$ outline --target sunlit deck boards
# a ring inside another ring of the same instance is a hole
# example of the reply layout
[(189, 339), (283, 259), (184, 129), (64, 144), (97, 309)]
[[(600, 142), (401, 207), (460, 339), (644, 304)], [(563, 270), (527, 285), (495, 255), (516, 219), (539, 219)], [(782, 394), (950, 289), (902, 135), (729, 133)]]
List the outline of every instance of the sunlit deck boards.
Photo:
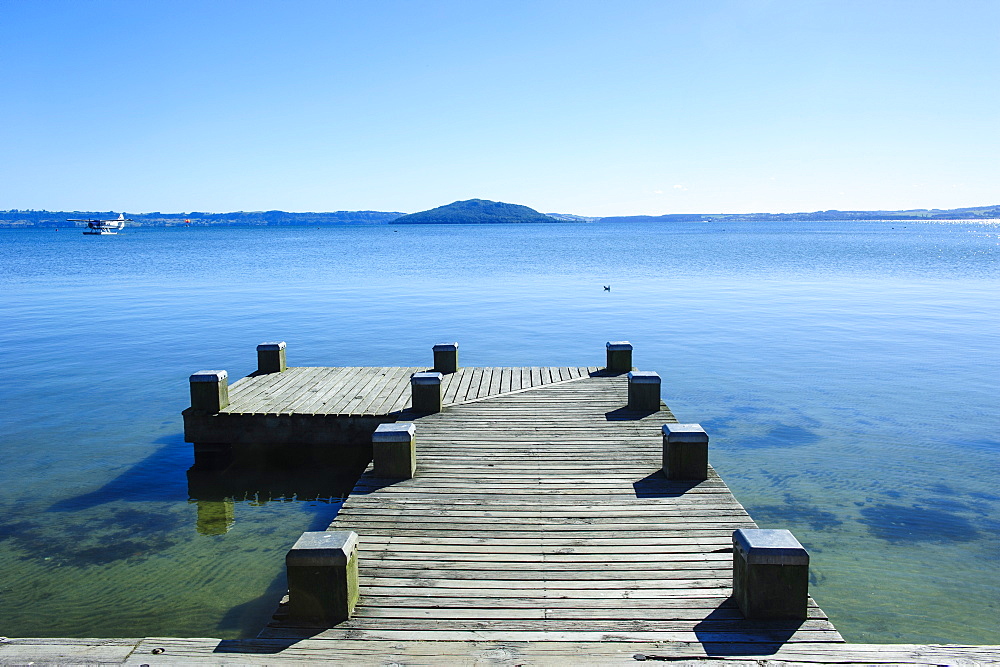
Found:
[[(406, 409), (410, 403), (410, 375), (428, 369), (421, 367), (292, 367), (281, 373), (254, 374), (235, 382), (229, 389), (230, 404), (222, 410), (222, 414), (288, 414), (311, 415), (375, 416), (391, 414)], [(445, 405), (463, 402), (582, 377), (598, 369), (583, 367), (486, 367), (482, 368), (461, 368), (455, 373), (445, 375), (442, 382), (442, 398)]]
[[(627, 388), (625, 376), (596, 376), (450, 407), (446, 411), (417, 419), (417, 477), (406, 481), (381, 480), (366, 472), (331, 526), (332, 530), (354, 530), (361, 536), (359, 557), (362, 597), (353, 619), (325, 631), (277, 625), (265, 629), (260, 638), (437, 642), (443, 661), (458, 642), (548, 642), (609, 643), (678, 642), (720, 650), (747, 645), (766, 652), (787, 643), (843, 641), (823, 612), (812, 602), (806, 622), (747, 622), (729, 599), (732, 572), (731, 536), (733, 529), (755, 525), (715, 472), (702, 483), (669, 482), (660, 475), (661, 424), (676, 421), (668, 410), (643, 415), (625, 411)], [(331, 659), (340, 643), (330, 642)]]

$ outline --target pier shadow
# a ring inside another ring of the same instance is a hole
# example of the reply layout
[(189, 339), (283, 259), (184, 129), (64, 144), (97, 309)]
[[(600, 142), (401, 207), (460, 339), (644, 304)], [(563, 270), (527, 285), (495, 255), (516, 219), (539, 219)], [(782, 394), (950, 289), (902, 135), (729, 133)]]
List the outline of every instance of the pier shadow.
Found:
[[(728, 598), (694, 627), (694, 631), (705, 652), (709, 657), (748, 656), (764, 656), (776, 654), (804, 624), (804, 620), (748, 620), (742, 617), (734, 599)], [(738, 616), (734, 619), (734, 610)]]
[(626, 407), (622, 407), (605, 413), (605, 417), (607, 421), (632, 421), (639, 420), (657, 413), (661, 410), (638, 410), (630, 409)]
[(51, 512), (72, 512), (91, 508), (114, 501), (173, 501), (184, 496), (183, 478), (181, 474), (193, 461), (191, 446), (184, 442), (182, 433), (157, 438), (153, 443), (162, 445), (153, 452), (95, 490), (57, 501), (46, 509)]
[(351, 491), (351, 495), (366, 495), (407, 480), (399, 478), (390, 478), (362, 475)]
[(661, 469), (633, 483), (633, 488), (637, 498), (668, 498), (679, 497), (701, 484), (700, 480), (670, 480), (666, 478)]
[(588, 374), (589, 377), (619, 377), (625, 375), (627, 375), (629, 371), (621, 371), (611, 370), (605, 368), (590, 372)]
[(295, 638), (269, 639), (245, 639), (221, 640), (215, 648), (212, 653), (232, 655), (244, 654), (251, 655), (277, 655), (290, 648), (299, 642), (321, 633), (323, 629), (317, 628), (314, 635)]

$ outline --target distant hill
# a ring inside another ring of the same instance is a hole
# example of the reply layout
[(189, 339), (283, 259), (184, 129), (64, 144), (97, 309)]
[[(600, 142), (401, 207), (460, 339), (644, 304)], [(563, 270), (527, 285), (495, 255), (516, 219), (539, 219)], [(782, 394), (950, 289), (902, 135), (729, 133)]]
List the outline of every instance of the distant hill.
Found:
[(484, 224), (537, 223), (554, 223), (559, 221), (526, 206), (478, 199), (459, 201), (429, 210), (402, 216), (394, 220), (392, 224)]

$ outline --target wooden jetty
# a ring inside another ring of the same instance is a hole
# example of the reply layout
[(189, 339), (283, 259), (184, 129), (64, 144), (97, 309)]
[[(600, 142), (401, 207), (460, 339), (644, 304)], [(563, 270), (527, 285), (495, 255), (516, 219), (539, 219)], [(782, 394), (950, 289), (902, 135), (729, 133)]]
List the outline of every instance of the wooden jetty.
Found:
[[(328, 428), (334, 416), (350, 423), (327, 431), (335, 448), (348, 430), (366, 428), (366, 452), (375, 439), (375, 457), (327, 531), (306, 534), (287, 554), (290, 594), (256, 639), (10, 640), (0, 643), (0, 662), (100, 662), (116, 664), (286, 664), (307, 661), (365, 665), (438, 665), (621, 664), (650, 661), (742, 664), (940, 664), (1000, 662), (1000, 647), (847, 644), (807, 592), (783, 584), (808, 572), (807, 557), (797, 542), (768, 542), (776, 531), (760, 531), (714, 470), (697, 456), (708, 444), (698, 425), (680, 424), (659, 398), (659, 376), (625, 371), (610, 346), (607, 367), (473, 369), (456, 367), (436, 378), (437, 410), (414, 410), (429, 404), (413, 368), (285, 369), (256, 374), (234, 385), (227, 405), (210, 414), (230, 421), (225, 432), (237, 448), (252, 443), (236, 426), (244, 416), (251, 432), (260, 435), (260, 417), (287, 418), (282, 429)], [(801, 597), (802, 607), (769, 615), (753, 605), (755, 575), (782, 594)], [(278, 433), (276, 447), (295, 446), (286, 431)], [(327, 623), (317, 614), (344, 614)], [(226, 398), (218, 385), (207, 394)]]

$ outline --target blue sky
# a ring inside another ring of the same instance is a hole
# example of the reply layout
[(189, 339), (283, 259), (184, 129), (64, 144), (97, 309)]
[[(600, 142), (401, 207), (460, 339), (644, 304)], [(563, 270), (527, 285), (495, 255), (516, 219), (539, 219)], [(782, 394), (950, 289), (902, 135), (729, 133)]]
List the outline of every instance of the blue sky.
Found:
[(1000, 203), (1000, 1), (711, 0), (657, 1), (440, 0), (212, 1), (0, 0), (0, 208), (115, 211), (350, 210), (415, 211), (474, 197), (525, 204), (541, 211), (596, 215), (960, 207)]

